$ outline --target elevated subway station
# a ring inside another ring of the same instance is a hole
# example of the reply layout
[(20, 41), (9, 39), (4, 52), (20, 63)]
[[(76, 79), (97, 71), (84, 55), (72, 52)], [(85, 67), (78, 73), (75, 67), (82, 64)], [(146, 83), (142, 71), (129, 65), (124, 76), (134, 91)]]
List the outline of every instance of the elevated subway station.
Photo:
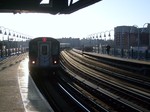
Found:
[(91, 5), (100, 1), (102, 0), (47, 0), (45, 3), (44, 0), (28, 0), (30, 1), (24, 0), (1, 0), (0, 3), (0, 12), (10, 12), (15, 14), (16, 13), (42, 13), (59, 14), (70, 14), (76, 11)]
[[(26, 60), (20, 63), (17, 63), (20, 61), (16, 61), (12, 64), (13, 63), (6, 63), (6, 59), (5, 61), (3, 61), (3, 57), (7, 58), (7, 57), (12, 55), (12, 53), (17, 53), (21, 50), (24, 55), (25, 50), (24, 52), (23, 48), (26, 48), (29, 42), (25, 41), (32, 38), (27, 38), (21, 34), (15, 34), (18, 33), (13, 31), (14, 34), (10, 35), (16, 40), (13, 40), (9, 39), (10, 33), (7, 34), (8, 39), (6, 40), (5, 41), (3, 36), (0, 43), (0, 50), (1, 48), (0, 55), (1, 53), (0, 64), (0, 91), (1, 89), (0, 96), (0, 104), (1, 106), (0, 111), (22, 112), (26, 111), (27, 112), (37, 111), (42, 112), (54, 112), (51, 108), (39, 93), (36, 88), (35, 85), (32, 80), (28, 73), (28, 67), (27, 65), (28, 61)], [(13, 14), (20, 13), (40, 13), (61, 14), (69, 14), (86, 7), (102, 0), (79, 0), (75, 2), (74, 3), (74, 0), (67, 1), (69, 0), (51, 0), (47, 3), (42, 3), (41, 4), (42, 0), (29, 0), (31, 1), (23, 0), (1, 0), (0, 3), (0, 13), (15, 13)], [(6, 29), (4, 27), (0, 29), (0, 34), (5, 37), (5, 31)], [(5, 63), (6, 66), (3, 66), (2, 63)], [(13, 60), (17, 60), (16, 57), (15, 59), (11, 59)]]

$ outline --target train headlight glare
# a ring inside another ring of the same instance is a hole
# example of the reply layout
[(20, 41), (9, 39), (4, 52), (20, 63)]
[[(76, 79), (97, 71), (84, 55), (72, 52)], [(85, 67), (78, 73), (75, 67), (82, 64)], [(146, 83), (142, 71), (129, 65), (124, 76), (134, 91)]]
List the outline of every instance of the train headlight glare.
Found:
[(58, 61), (54, 60), (54, 64), (58, 63), (56, 62)]
[(32, 64), (35, 64), (35, 61), (32, 61)]

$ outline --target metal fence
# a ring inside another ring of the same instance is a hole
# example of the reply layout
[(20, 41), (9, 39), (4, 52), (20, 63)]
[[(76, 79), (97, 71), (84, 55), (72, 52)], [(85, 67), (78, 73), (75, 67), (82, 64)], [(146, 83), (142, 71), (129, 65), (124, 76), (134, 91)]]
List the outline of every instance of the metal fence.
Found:
[(103, 48), (99, 49), (93, 49), (93, 53), (94, 52), (102, 54), (105, 54), (117, 57), (126, 58), (135, 59), (142, 60), (146, 60), (150, 61), (150, 50), (140, 51), (135, 50), (131, 49), (130, 50), (126, 49), (117, 49), (111, 48), (108, 54), (107, 50), (106, 52), (106, 48)]

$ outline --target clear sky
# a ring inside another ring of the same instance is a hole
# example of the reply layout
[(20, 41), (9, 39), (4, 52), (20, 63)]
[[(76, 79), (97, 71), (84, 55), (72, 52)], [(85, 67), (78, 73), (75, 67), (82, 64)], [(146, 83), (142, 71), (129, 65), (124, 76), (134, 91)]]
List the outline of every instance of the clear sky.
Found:
[(150, 23), (150, 0), (102, 0), (102, 1), (68, 15), (53, 15), (49, 14), (27, 13), (18, 14), (6, 13), (0, 13), (0, 26), (3, 26), (7, 28), (12, 29), (17, 32), (19, 32), (36, 37), (37, 36), (49, 36), (57, 38), (66, 37), (81, 38), (86, 37), (91, 34), (98, 32), (103, 32), (109, 30), (114, 29), (114, 27), (124, 25), (137, 25), (138, 27), (142, 27), (146, 23)]

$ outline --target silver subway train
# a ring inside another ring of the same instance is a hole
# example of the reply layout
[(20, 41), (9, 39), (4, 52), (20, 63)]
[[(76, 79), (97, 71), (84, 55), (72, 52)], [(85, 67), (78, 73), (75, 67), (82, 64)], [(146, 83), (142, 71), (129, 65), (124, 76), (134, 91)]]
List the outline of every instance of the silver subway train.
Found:
[(46, 69), (55, 70), (59, 68), (59, 62), (60, 48), (60, 44), (58, 40), (50, 37), (39, 37), (35, 38), (31, 40), (30, 39), (29, 46), (29, 70), (31, 71), (37, 69), (37, 70), (42, 69)]

